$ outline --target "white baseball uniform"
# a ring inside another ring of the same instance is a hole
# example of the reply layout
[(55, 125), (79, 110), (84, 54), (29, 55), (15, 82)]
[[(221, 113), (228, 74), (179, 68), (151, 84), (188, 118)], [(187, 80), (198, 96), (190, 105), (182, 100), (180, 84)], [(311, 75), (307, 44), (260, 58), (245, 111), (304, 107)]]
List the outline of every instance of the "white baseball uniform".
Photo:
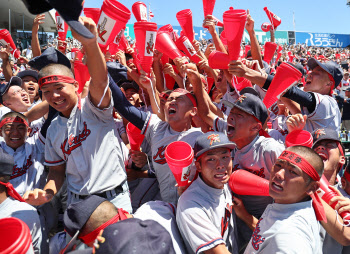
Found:
[(204, 183), (200, 176), (199, 176), (181, 196), (178, 203), (177, 214), (177, 223), (185, 243), (188, 253), (201, 253), (211, 249), (220, 244), (225, 244), (228, 250), (232, 253), (238, 253), (237, 238), (237, 231), (235, 221), (236, 217), (232, 207), (232, 199), (231, 192), (226, 184), (223, 189), (219, 189), (213, 188)]
[(224, 101), (228, 101), (232, 103), (234, 103), (239, 97), (239, 96), (233, 87), (232, 89), (228, 83), (227, 84), (227, 91), (223, 96), (220, 102), (221, 103), (213, 103), (227, 116), (230, 112), (231, 108), (227, 107), (223, 102)]
[(320, 246), (319, 228), (320, 226), (316, 219), (315, 212), (312, 206), (312, 201), (308, 201), (291, 204), (278, 204), (276, 203), (268, 205), (265, 211), (261, 217), (255, 229), (247, 247), (244, 253), (249, 254), (264, 253), (268, 254), (275, 253), (292, 253), (299, 254), (303, 253), (308, 254), (315, 254), (322, 253)]

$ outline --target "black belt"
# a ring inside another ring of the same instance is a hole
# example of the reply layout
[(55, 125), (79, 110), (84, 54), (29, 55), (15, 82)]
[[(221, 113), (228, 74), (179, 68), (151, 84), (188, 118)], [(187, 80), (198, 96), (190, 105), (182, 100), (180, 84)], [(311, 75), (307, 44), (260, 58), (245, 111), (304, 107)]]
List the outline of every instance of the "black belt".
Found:
[(73, 193), (77, 198), (81, 199), (85, 199), (90, 196), (93, 195), (94, 195), (104, 198), (108, 199), (107, 192), (110, 192), (114, 190), (116, 194), (115, 196), (119, 194), (119, 193), (123, 193), (123, 189), (122, 185), (120, 185), (115, 188), (102, 193), (96, 193), (88, 195), (80, 195)]

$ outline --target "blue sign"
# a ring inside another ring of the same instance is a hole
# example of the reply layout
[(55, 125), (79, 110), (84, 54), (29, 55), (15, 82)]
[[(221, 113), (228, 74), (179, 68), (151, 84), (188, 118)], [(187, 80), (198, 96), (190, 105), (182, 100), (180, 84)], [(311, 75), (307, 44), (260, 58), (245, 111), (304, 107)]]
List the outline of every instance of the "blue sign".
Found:
[(341, 34), (319, 33), (311, 33), (301, 32), (297, 32), (295, 33), (296, 39), (296, 43), (304, 43), (308, 46), (327, 47), (343, 48), (349, 46), (350, 44), (350, 35), (345, 34)]

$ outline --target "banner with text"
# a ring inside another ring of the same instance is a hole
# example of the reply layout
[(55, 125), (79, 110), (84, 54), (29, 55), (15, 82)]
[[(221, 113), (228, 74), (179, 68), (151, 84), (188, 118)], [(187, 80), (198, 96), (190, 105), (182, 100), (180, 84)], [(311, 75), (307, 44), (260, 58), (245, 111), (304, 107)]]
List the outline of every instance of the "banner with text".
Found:
[(319, 33), (296, 32), (295, 35), (296, 43), (304, 43), (309, 46), (326, 47), (332, 47), (341, 48), (346, 47), (350, 45), (350, 35), (346, 34), (341, 34)]

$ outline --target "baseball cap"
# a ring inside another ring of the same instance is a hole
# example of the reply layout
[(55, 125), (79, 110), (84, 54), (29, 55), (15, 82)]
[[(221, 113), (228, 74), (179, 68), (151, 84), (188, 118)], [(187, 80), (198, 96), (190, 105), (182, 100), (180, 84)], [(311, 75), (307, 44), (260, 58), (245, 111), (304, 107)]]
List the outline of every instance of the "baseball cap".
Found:
[(99, 248), (95, 250), (97, 254), (128, 253), (139, 253), (162, 254), (171, 254), (175, 253), (172, 242), (172, 238), (167, 230), (157, 222), (153, 220), (142, 220), (135, 218), (130, 218), (110, 225), (104, 229), (102, 236), (106, 239), (103, 243), (99, 243)]
[(135, 83), (137, 82), (131, 81), (125, 81), (121, 83), (120, 86), (120, 87), (124, 89), (124, 91), (128, 90), (129, 89), (133, 89), (137, 91), (139, 91), (139, 86)]
[(30, 76), (34, 78), (38, 81), (38, 72), (33, 70), (25, 70), (20, 72), (16, 75), (22, 79), (23, 77)]
[(263, 125), (268, 117), (268, 112), (266, 107), (260, 98), (253, 94), (249, 93), (244, 93), (246, 94), (243, 94), (237, 99), (235, 103), (232, 103), (228, 101), (224, 101), (226, 105), (232, 108), (235, 107), (253, 116), (260, 122), (261, 122)]
[(4, 84), (0, 84), (0, 103), (3, 104), (3, 97), (11, 86), (20, 86), (20, 88), (22, 84), (22, 80), (21, 78), (16, 76), (12, 76), (9, 82), (8, 82)]
[(13, 172), (14, 160), (13, 156), (10, 155), (6, 153), (1, 153), (0, 156), (0, 175), (5, 176), (11, 176)]
[(210, 150), (218, 148), (227, 148), (231, 150), (235, 149), (236, 148), (236, 144), (230, 141), (229, 140), (228, 138), (224, 133), (220, 132), (208, 132), (201, 135), (196, 139), (194, 147), (194, 154), (196, 159), (198, 159), (201, 155)]
[(48, 65), (53, 63), (56, 64), (60, 64), (64, 65), (70, 69), (71, 69), (71, 64), (69, 60), (64, 54), (57, 50), (53, 47), (49, 47), (39, 56), (36, 57), (30, 60), (28, 64), (33, 68), (39, 71), (44, 67)]
[(94, 36), (83, 24), (79, 22), (79, 17), (83, 8), (84, 0), (22, 0), (26, 6), (30, 13), (37, 15), (48, 11), (54, 8), (66, 22), (70, 27), (80, 35), (86, 38), (92, 39)]
[(299, 63), (293, 64), (295, 63), (287, 62), (288, 64), (294, 67), (301, 72), (302, 76), (305, 76), (306, 72), (302, 65)]
[(0, 80), (5, 80), (5, 76), (2, 74), (0, 74)]
[(257, 91), (252, 87), (246, 87), (244, 88), (240, 91), (240, 93), (241, 95), (247, 93), (253, 94), (254, 95), (260, 98), (261, 100), (261, 97), (258, 91)]
[(127, 80), (127, 69), (125, 66), (118, 62), (108, 62), (106, 63), (108, 71), (108, 72), (113, 79), (116, 84), (117, 84), (122, 80)]
[(350, 87), (349, 87), (344, 91), (350, 91)]
[(339, 138), (338, 133), (337, 131), (331, 128), (320, 128), (322, 129), (318, 129), (312, 132), (313, 142), (313, 148), (319, 141), (324, 140), (333, 140), (339, 142), (340, 142)]
[(319, 66), (329, 74), (333, 77), (335, 83), (335, 87), (337, 87), (343, 78), (343, 72), (339, 65), (336, 63), (332, 61), (329, 61), (325, 63), (322, 63), (317, 60), (314, 58), (310, 58), (307, 63), (308, 66), (312, 69), (317, 68), (315, 67)]

